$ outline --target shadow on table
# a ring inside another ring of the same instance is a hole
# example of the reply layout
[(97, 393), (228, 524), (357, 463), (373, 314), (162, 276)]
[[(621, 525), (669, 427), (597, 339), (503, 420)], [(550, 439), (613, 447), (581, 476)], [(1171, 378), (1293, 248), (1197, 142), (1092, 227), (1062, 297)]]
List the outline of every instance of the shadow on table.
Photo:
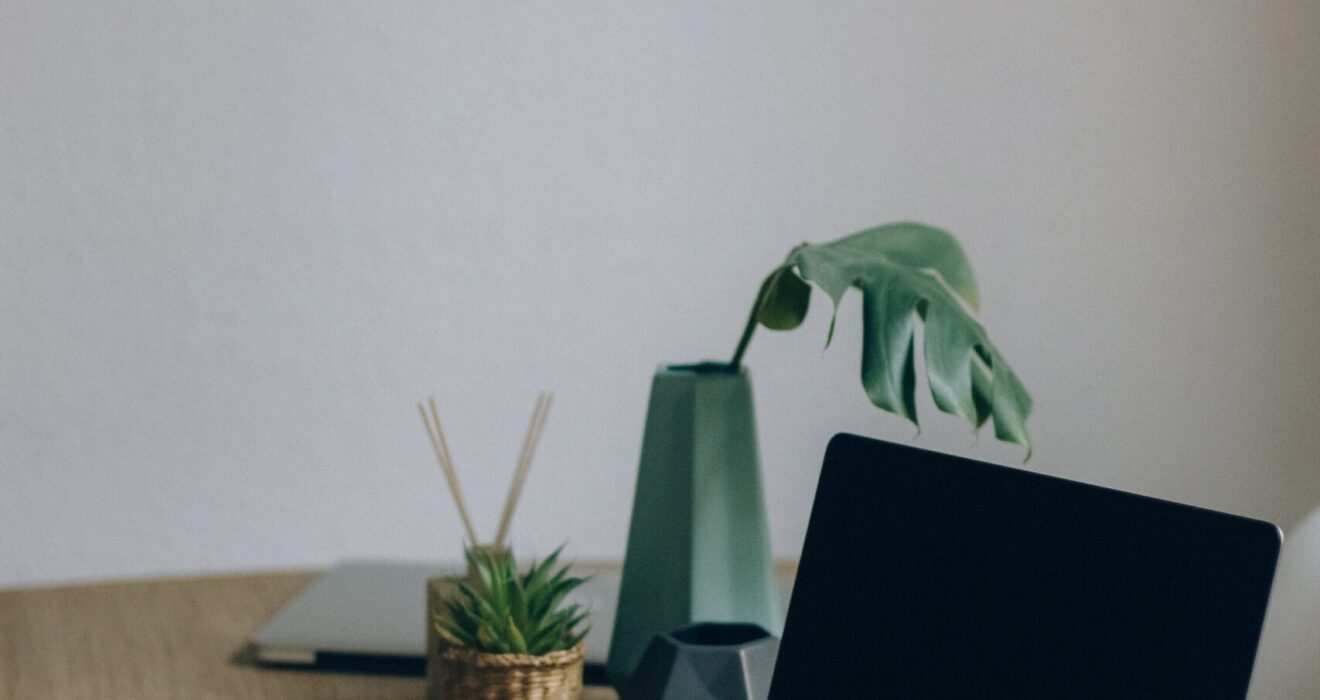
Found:
[[(244, 645), (230, 657), (230, 664), (246, 667), (307, 672), (350, 673), (369, 675), (412, 676), (421, 677), (425, 675), (425, 660), (419, 657), (340, 654), (332, 653), (317, 653), (314, 665), (272, 663), (258, 661), (250, 646)], [(584, 684), (589, 685), (608, 685), (604, 665), (587, 664), (584, 670)]]

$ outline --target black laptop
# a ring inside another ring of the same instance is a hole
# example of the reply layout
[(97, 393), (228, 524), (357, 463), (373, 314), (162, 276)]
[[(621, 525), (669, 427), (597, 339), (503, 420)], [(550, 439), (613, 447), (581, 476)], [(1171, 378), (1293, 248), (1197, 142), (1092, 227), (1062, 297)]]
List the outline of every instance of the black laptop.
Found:
[(1280, 546), (1281, 532), (1269, 523), (851, 435), (837, 435), (827, 449), (770, 693), (772, 700), (795, 698), (1197, 698), (1245, 698)]

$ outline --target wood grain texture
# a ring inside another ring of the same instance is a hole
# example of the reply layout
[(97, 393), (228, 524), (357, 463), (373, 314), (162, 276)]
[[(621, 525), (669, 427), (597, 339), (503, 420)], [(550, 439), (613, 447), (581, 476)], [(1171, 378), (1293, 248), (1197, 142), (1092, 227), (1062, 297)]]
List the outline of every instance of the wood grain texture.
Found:
[[(208, 700), (239, 698), (251, 700), (421, 700), (424, 692), (424, 679), (261, 668), (242, 663), (241, 653), (250, 634), (315, 575), (313, 571), (128, 582), (0, 591), (0, 697), (18, 700), (146, 700), (186, 698)], [(612, 700), (618, 696), (609, 688), (588, 687), (583, 700)]]

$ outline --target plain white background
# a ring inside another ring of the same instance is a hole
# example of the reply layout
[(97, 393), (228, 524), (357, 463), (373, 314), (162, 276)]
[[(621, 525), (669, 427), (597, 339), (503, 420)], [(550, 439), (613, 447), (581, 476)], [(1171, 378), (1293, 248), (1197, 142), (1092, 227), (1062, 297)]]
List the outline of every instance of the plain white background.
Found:
[[(524, 553), (543, 552), (565, 540), (578, 558), (620, 557), (623, 549), (650, 375), (657, 363), (728, 357), (759, 281), (792, 246), (896, 219), (927, 220), (959, 235), (980, 278), (985, 324), (1035, 396), (1033, 469), (1293, 524), (1320, 499), (1320, 369), (1315, 359), (1320, 311), (1320, 11), (1312, 2), (953, 2), (625, 3), (49, 2), (9, 0), (0, 6), (0, 585), (325, 564), (342, 557), (455, 557), (461, 532), (413, 404), (435, 392), (479, 526), (492, 533), (537, 388), (559, 392), (513, 533)], [(845, 301), (834, 346), (823, 352), (827, 303), (819, 294), (806, 327), (788, 335), (762, 331), (750, 348), (775, 553), (797, 556), (825, 441), (840, 429), (1015, 464), (1023, 455), (923, 405), (922, 432), (869, 406), (858, 383), (859, 303)]]

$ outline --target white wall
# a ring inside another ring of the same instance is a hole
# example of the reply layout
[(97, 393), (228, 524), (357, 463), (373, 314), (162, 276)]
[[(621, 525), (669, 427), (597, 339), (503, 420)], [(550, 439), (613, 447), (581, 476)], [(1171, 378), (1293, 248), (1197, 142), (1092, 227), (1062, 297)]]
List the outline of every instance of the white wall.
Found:
[[(69, 2), (7, 0), (0, 12), (0, 584), (321, 564), (346, 556), (436, 557), (456, 555), (461, 535), (412, 403), (435, 391), (480, 525), (491, 531), (537, 388), (559, 393), (514, 533), (524, 551), (543, 551), (566, 539), (580, 558), (621, 555), (650, 374), (656, 363), (728, 356), (759, 280), (793, 245), (896, 219), (928, 220), (960, 235), (981, 278), (985, 323), (1036, 396), (1034, 469), (1290, 523), (1318, 501), (1320, 242), (1320, 15), (1311, 2), (935, 3), (583, 3)], [(858, 302), (848, 300), (834, 348), (822, 353), (826, 315), (822, 297), (803, 331), (758, 336), (751, 348), (775, 550), (793, 557), (801, 541), (822, 449), (830, 434), (844, 429), (1012, 463), (1021, 453), (933, 413), (922, 434), (868, 406), (858, 383)]]

